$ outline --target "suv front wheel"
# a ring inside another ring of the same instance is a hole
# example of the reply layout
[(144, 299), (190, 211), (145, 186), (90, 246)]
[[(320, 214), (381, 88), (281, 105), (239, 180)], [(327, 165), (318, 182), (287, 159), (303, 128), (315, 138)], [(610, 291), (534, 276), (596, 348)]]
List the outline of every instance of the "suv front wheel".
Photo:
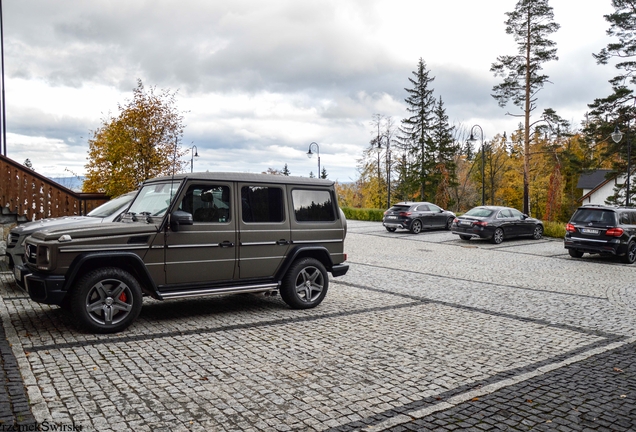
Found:
[(294, 309), (305, 309), (312, 308), (320, 304), (327, 293), (329, 281), (327, 272), (323, 264), (319, 261), (313, 258), (303, 258), (294, 262), (284, 278), (280, 290), (281, 297), (287, 305)]
[(81, 278), (71, 298), (71, 310), (79, 326), (95, 333), (112, 333), (122, 331), (132, 323), (140, 313), (142, 305), (142, 292), (137, 280), (127, 272), (118, 268), (102, 268), (90, 272)]

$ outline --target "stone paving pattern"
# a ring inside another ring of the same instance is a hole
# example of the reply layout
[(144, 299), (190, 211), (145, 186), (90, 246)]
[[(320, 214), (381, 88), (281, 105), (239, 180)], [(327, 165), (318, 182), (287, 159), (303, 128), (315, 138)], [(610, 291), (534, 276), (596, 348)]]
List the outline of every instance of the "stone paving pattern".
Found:
[[(560, 241), (522, 239), (494, 245), (481, 241), (463, 242), (447, 231), (387, 233), (379, 223), (350, 221), (346, 245), (351, 271), (344, 277), (333, 279), (325, 301), (316, 310), (292, 311), (278, 297), (245, 295), (160, 302), (146, 299), (139, 319), (125, 332), (115, 335), (95, 335), (78, 332), (62, 309), (34, 303), (15, 285), (8, 270), (0, 267), (0, 313), (6, 335), (0, 334), (5, 387), (0, 384), (0, 428), (16, 421), (80, 425), (85, 430), (217, 430), (221, 431), (354, 430), (636, 430), (636, 371), (636, 294), (634, 286), (636, 267), (599, 257), (570, 258)], [(2, 403), (10, 390), (9, 404)], [(30, 404), (24, 412), (26, 396)]]

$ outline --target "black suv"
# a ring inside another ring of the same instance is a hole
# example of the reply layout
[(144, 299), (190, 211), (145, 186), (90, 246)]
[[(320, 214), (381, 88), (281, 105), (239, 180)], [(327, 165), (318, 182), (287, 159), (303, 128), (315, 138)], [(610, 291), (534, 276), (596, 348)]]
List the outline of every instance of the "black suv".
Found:
[(434, 204), (427, 202), (401, 202), (394, 205), (384, 213), (383, 224), (388, 232), (394, 232), (399, 228), (408, 230), (415, 234), (421, 233), (422, 229), (435, 228), (441, 228), (449, 230), (455, 218), (455, 214), (449, 211), (443, 209)]
[(630, 208), (596, 205), (587, 205), (578, 208), (567, 225), (564, 243), (565, 248), (569, 251), (570, 256), (577, 258), (582, 257), (584, 253), (609, 255), (619, 256), (624, 263), (632, 264), (636, 259), (636, 208)]

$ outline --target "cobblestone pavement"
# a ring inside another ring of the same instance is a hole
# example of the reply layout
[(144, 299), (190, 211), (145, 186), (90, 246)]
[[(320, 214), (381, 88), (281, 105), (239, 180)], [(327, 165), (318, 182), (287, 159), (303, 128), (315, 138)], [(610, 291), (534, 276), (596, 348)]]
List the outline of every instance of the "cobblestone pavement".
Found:
[[(306, 311), (289, 310), (278, 297), (244, 295), (160, 302), (146, 301), (139, 319), (123, 334), (99, 336), (78, 332), (61, 309), (33, 303), (14, 284), (10, 273), (0, 268), (0, 312), (5, 335), (0, 334), (5, 387), (0, 384), (0, 429), (14, 421), (80, 426), (85, 430), (353, 431), (410, 430), (636, 430), (636, 267), (599, 257), (570, 258), (559, 240), (516, 240), (494, 245), (481, 241), (463, 242), (447, 231), (387, 233), (379, 223), (350, 221), (346, 247), (351, 268), (346, 276), (332, 280), (328, 296), (318, 308)], [(24, 394), (31, 410), (24, 413)], [(23, 381), (15, 386), (16, 370)]]

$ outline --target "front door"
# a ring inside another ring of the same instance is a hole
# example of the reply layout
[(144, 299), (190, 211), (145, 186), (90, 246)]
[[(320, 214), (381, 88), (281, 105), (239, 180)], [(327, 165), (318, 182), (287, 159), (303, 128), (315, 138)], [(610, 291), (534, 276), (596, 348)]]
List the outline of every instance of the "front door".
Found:
[(232, 198), (233, 183), (213, 182), (198, 182), (189, 185), (182, 194), (177, 209), (193, 214), (193, 225), (182, 225), (177, 232), (170, 231), (166, 237), (165, 262), (167, 284), (197, 284), (206, 285), (234, 280), (237, 255), (236, 219), (233, 212), (235, 205)]
[(287, 216), (287, 204), (285, 198), (285, 185), (238, 183), (237, 198), (241, 204), (239, 214), (239, 276), (240, 280), (255, 278), (272, 278), (286, 256), (291, 244), (290, 222)]

